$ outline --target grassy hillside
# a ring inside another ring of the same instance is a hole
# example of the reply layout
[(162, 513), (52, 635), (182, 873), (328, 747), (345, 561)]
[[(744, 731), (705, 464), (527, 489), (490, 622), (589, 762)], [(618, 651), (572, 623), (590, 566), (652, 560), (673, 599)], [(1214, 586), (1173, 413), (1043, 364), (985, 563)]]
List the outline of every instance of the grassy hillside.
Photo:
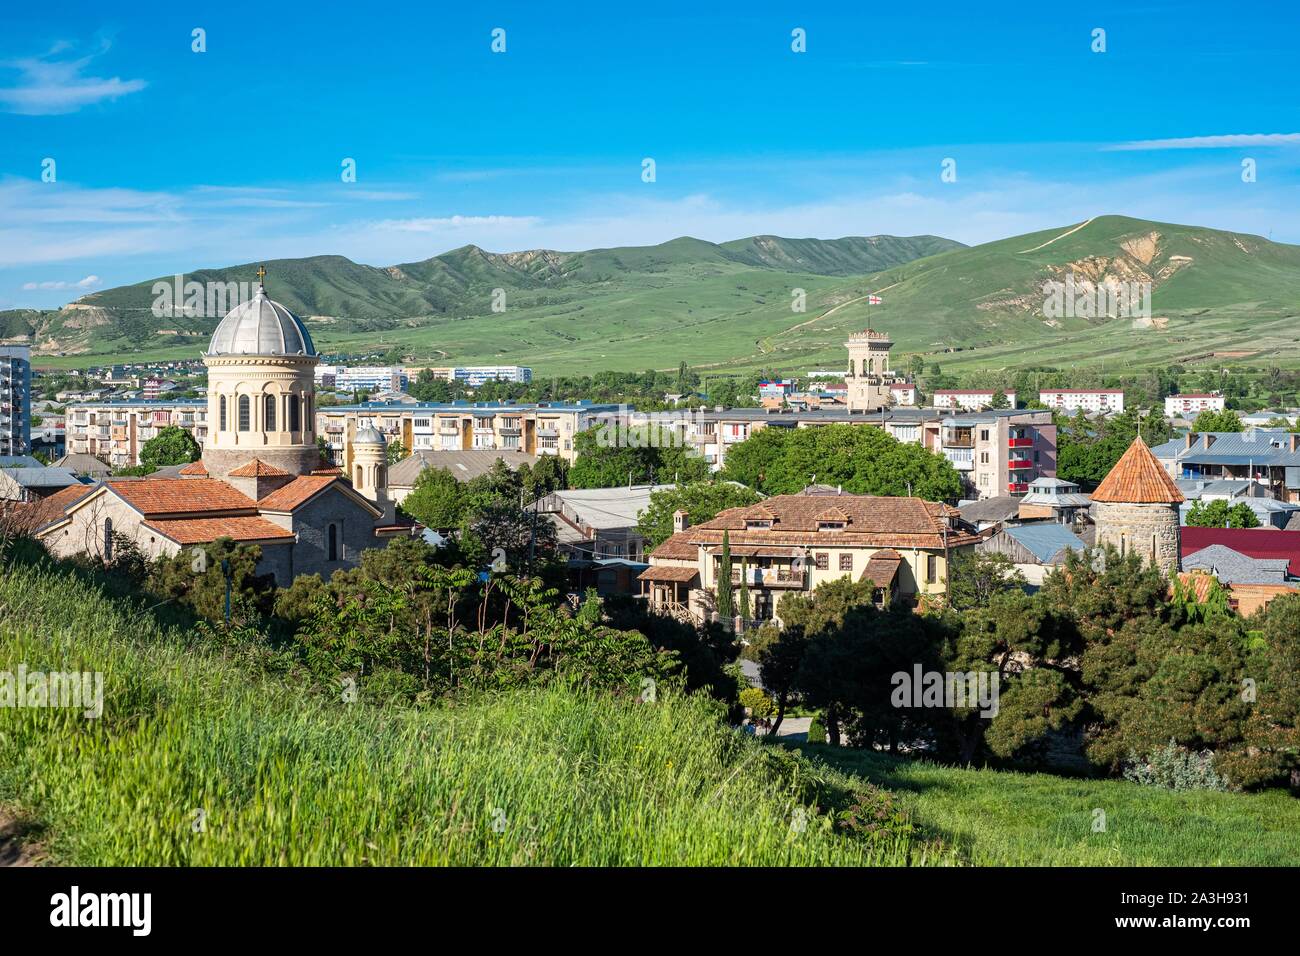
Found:
[[(1300, 859), (1300, 801), (1280, 790), (1254, 794), (1168, 791), (1117, 780), (1070, 780), (1050, 775), (953, 768), (843, 748), (812, 744), (803, 751), (846, 773), (894, 791), (919, 824), (955, 848), (963, 859), (978, 865), (1144, 866), (1295, 866)], [(1093, 832), (1097, 809), (1105, 813), (1105, 831)]]
[[(1300, 248), (1237, 233), (1105, 215), (1088, 221), (968, 248), (934, 237), (852, 237), (830, 241), (759, 236), (718, 245), (686, 237), (656, 246), (567, 252), (490, 253), (471, 245), (428, 260), (379, 269), (328, 256), (268, 263), (271, 294), (306, 317), (319, 347), (356, 353), (395, 347), (424, 361), (528, 363), (541, 375), (612, 369), (672, 368), (683, 358), (698, 369), (803, 371), (821, 365), (842, 366), (844, 336), (869, 324), (891, 333), (898, 353), (920, 352), (954, 372), (1034, 364), (1097, 365), (1116, 372), (1172, 362), (1300, 364), (1300, 342), (1291, 331), (1300, 316)], [(191, 357), (203, 347), (215, 319), (154, 320), (148, 313), (150, 282), (94, 294), (60, 313), (0, 314), (0, 325), (29, 327), (46, 352), (59, 349), (78, 354), (44, 361), (58, 367), (110, 360)], [(1042, 315), (1042, 284), (1066, 275), (1153, 283), (1153, 320), (1066, 318), (1051, 322)], [(199, 279), (248, 280), (253, 264), (195, 273)], [(506, 289), (506, 312), (492, 313), (492, 289)], [(806, 312), (790, 309), (794, 289), (807, 292)], [(880, 292), (884, 304), (868, 308), (867, 293)]]
[[(489, 362), (517, 348), (519, 331), (524, 331), (523, 344), (547, 355), (568, 355), (575, 341), (621, 352), (624, 315), (630, 309), (647, 318), (645, 331), (657, 335), (656, 321), (730, 320), (738, 325), (764, 295), (779, 295), (788, 314), (791, 286), (827, 285), (830, 277), (870, 273), (959, 245), (941, 238), (877, 236), (824, 241), (757, 237), (722, 246), (685, 237), (659, 245), (566, 252), (543, 250), (495, 254), (471, 245), (422, 261), (375, 269), (335, 255), (267, 262), (271, 295), (307, 319), (321, 346), (364, 350), (377, 343), (399, 345), (426, 357)], [(162, 278), (94, 293), (57, 312), (0, 314), (17, 333), (25, 329), (46, 353), (182, 355), (198, 352), (220, 316), (159, 318), (151, 313), (154, 283)], [(251, 282), (256, 264), (192, 272), (184, 279), (201, 282)], [(752, 337), (732, 341), (717, 354), (723, 359), (754, 346)], [(506, 313), (492, 311), (495, 289), (506, 290)]]
[[(67, 568), (48, 563), (4, 568), (0, 578), (0, 671), (87, 669), (105, 673), (104, 717), (87, 721), (78, 710), (0, 709), (0, 804), (33, 821), (52, 861), (93, 865), (537, 864), (554, 865), (851, 865), (926, 862), (905, 837), (875, 845), (839, 834), (809, 806), (813, 800), (840, 800), (850, 791), (848, 778), (744, 738), (721, 723), (715, 704), (665, 693), (655, 705), (560, 689), (520, 693), (452, 708), (387, 711), (311, 693), (270, 679), (254, 680), (237, 664), (156, 625), (146, 611), (112, 603)], [(807, 806), (810, 822), (799, 830), (791, 822)], [(199, 809), (207, 812), (203, 832), (193, 829)]]

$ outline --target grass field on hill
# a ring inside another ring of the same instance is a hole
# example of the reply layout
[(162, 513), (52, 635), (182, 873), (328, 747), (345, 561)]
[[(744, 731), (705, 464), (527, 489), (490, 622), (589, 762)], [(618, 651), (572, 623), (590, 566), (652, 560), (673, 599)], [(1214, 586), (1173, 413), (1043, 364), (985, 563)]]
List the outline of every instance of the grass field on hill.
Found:
[[(105, 674), (104, 717), (93, 721), (72, 710), (0, 708), (0, 815), (29, 821), (48, 861), (94, 865), (354, 865), (447, 864), (628, 865), (1231, 864), (1294, 863), (1300, 859), (1300, 802), (1282, 794), (1180, 794), (1126, 783), (938, 767), (838, 748), (808, 747), (806, 759), (740, 735), (723, 723), (716, 703), (665, 692), (654, 705), (555, 687), (424, 709), (377, 709), (251, 673), (243, 655), (227, 655), (160, 626), (145, 608), (108, 599), (91, 581), (64, 565), (44, 561), (0, 567), (0, 670), (92, 670)], [(822, 811), (842, 805), (869, 782), (892, 791), (921, 831), (872, 843), (841, 834)], [(1090, 831), (1095, 808), (1107, 812), (1106, 833)]]
[[(50, 564), (4, 568), (0, 579), (0, 670), (99, 670), (105, 674), (104, 717), (87, 721), (78, 710), (0, 709), (0, 804), (43, 827), (39, 837), (52, 861), (93, 865), (465, 864), (630, 865), (859, 865), (907, 862), (909, 846), (898, 842), (877, 848), (833, 832), (826, 817), (814, 815), (802, 830), (792, 827), (803, 793), (844, 794), (850, 782), (840, 774), (783, 756), (724, 726), (712, 702), (664, 693), (654, 705), (562, 689), (522, 692), (463, 706), (422, 710), (376, 709), (249, 677), (239, 666), (158, 628), (147, 612), (110, 602), (66, 570)], [(206, 812), (203, 833), (193, 830), (200, 809)]]
[[(1152, 866), (1300, 865), (1300, 801), (1280, 789), (1261, 793), (1174, 792), (1118, 780), (1067, 779), (1047, 774), (952, 768), (826, 745), (807, 745), (804, 752), (848, 774), (860, 777), (897, 794), (919, 824), (957, 849), (962, 858), (978, 865)], [(1097, 809), (1105, 813), (1105, 832), (1092, 831)]]

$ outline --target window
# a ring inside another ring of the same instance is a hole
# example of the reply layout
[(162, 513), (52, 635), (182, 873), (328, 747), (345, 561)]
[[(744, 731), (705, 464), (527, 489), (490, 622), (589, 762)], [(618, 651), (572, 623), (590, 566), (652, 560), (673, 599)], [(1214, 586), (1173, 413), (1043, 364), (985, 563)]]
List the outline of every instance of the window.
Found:
[(264, 418), (263, 431), (272, 432), (276, 430), (276, 420), (277, 404), (275, 396), (271, 394), (267, 394), (264, 398)]
[(113, 560), (113, 524), (111, 518), (105, 518), (103, 526), (104, 541), (103, 546), (103, 557), (105, 562), (109, 562)]
[(845, 528), (845, 523), (841, 521), (821, 521), (818, 526), (818, 530), (832, 532), (841, 531)]
[(238, 430), (242, 432), (250, 430), (250, 401), (247, 395), (238, 397)]
[(987, 442), (989, 439), (989, 429), (980, 429), (980, 442)]
[(844, 571), (853, 571), (853, 555), (850, 553), (841, 553), (839, 556), (839, 570)]
[(386, 465), (382, 464), (376, 465), (376, 490), (383, 490), (386, 486)]
[(338, 561), (338, 542), (337, 525), (329, 524), (327, 531), (327, 561)]
[(929, 553), (926, 557), (926, 583), (935, 583), (937, 579), (937, 556)]
[(227, 431), (227, 405), (225, 396), (219, 397), (219, 431)]
[(355, 468), (355, 474), (354, 487), (360, 487), (363, 482), (363, 474), (361, 465), (357, 465)]
[(981, 452), (981, 464), (988, 465), (990, 460), (988, 452)]
[(289, 430), (295, 432), (300, 431), (300, 410), (297, 396), (289, 395), (287, 398), (289, 413), (288, 417), (289, 421)]
[(773, 522), (769, 519), (747, 519), (745, 525), (747, 530), (770, 530)]
[(828, 570), (829, 566), (829, 553), (821, 552), (815, 554), (815, 567), (819, 570)]

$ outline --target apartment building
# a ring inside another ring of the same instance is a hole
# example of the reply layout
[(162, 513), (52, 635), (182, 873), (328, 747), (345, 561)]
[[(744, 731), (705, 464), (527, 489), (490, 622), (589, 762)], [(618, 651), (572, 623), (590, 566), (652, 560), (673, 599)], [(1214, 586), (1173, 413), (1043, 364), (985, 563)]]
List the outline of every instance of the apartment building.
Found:
[(430, 371), (436, 377), (448, 381), (461, 381), (470, 387), (476, 387), (490, 380), (495, 380), (527, 384), (532, 381), (532, 368), (508, 365), (496, 366), (473, 366), (414, 368), (405, 369), (410, 375), (416, 376), (423, 371)]
[(900, 442), (917, 444), (948, 458), (963, 479), (967, 498), (987, 498), (1028, 492), (1028, 484), (1038, 477), (1056, 477), (1056, 429), (1049, 411), (1016, 409), (990, 410), (952, 415), (938, 409), (896, 407), (872, 412), (858, 412), (845, 409), (726, 409), (680, 414), (683, 439), (708, 461), (714, 472), (723, 468), (728, 449), (766, 427), (805, 428), (836, 424), (846, 424), (879, 427)]
[(1211, 393), (1186, 393), (1167, 396), (1165, 400), (1165, 415), (1170, 418), (1179, 417), (1194, 416), (1203, 411), (1222, 411), (1225, 407), (1225, 400), (1221, 393), (1213, 392)]
[[(936, 408), (978, 410), (991, 407), (998, 389), (940, 389), (933, 392), (933, 403)], [(1013, 409), (1018, 398), (1015, 389), (1003, 392), (1009, 404)]]
[(1057, 437), (1050, 410), (989, 409), (982, 411), (944, 417), (936, 423), (927, 422), (923, 445), (946, 456), (962, 477), (968, 497), (987, 498), (1005, 495), (1022, 495), (1028, 493), (1030, 483), (1040, 477), (1056, 477)]
[(31, 451), (30, 416), (31, 380), (30, 347), (25, 345), (0, 345), (0, 456), (18, 456), (27, 454)]
[(1300, 435), (1280, 430), (1253, 429), (1240, 433), (1202, 433), (1192, 432), (1155, 447), (1151, 451), (1169, 475), (1176, 479), (1248, 479), (1266, 486), (1270, 495), (1281, 502), (1300, 503)]
[(208, 429), (207, 416), (208, 402), (201, 399), (147, 400), (121, 400), (74, 404), (67, 406), (65, 425), (67, 454), (89, 454), (115, 467), (126, 467), (140, 464), (139, 453), (144, 444), (167, 426), (177, 426), (189, 431), (201, 448), (205, 445)]
[(1082, 410), (1086, 414), (1097, 414), (1105, 416), (1120, 414), (1124, 412), (1124, 392), (1120, 389), (1052, 389), (1040, 391), (1040, 401), (1049, 408), (1073, 415)]
[(332, 366), (320, 365), (315, 369), (315, 383), (318, 388), (350, 391), (363, 390), (370, 392), (377, 391), (405, 391), (409, 384), (409, 376), (401, 366)]
[(571, 462), (577, 457), (573, 442), (577, 433), (595, 424), (602, 415), (619, 415), (621, 406), (586, 402), (525, 404), (457, 402), (445, 403), (370, 402), (317, 409), (317, 433), (326, 439), (333, 462), (349, 470), (352, 459), (352, 438), (360, 428), (376, 427), (390, 443), (398, 439), (407, 450), (514, 450), (533, 455), (557, 455)]
[(914, 383), (897, 382), (890, 385), (890, 390), (894, 406), (917, 406), (919, 399), (917, 387)]

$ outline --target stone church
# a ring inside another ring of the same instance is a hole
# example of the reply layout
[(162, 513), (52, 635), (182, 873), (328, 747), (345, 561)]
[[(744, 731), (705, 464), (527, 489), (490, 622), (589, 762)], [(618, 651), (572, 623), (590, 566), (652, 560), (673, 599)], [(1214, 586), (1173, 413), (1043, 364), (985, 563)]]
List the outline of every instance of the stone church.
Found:
[(224, 537), (261, 547), (259, 573), (271, 574), (282, 587), (301, 574), (329, 575), (358, 563), (362, 551), (416, 531), (410, 522), (397, 520), (387, 489), (387, 450), (380, 432), (363, 428), (353, 439), (354, 475), (346, 476), (320, 459), (315, 430), (314, 368), (320, 360), (301, 318), (269, 298), (260, 280), (255, 296), (231, 310), (217, 326), (203, 360), (208, 369), (208, 435), (201, 459), (182, 469), (175, 477), (109, 478), (91, 485), (75, 485), (34, 505), (26, 523), (54, 555), (88, 553), (109, 561), (122, 536), (134, 542), (148, 558), (171, 554)]

